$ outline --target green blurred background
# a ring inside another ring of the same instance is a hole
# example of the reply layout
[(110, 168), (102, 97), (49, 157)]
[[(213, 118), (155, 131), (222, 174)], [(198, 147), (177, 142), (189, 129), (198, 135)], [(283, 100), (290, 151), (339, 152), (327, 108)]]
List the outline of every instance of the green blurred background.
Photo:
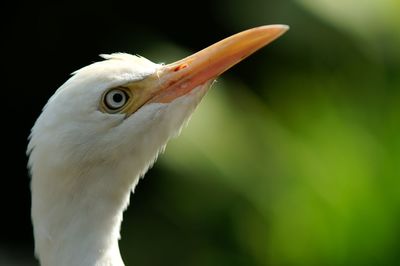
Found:
[[(126, 265), (261, 266), (400, 265), (400, 2), (396, 0), (365, 1), (325, 0), (270, 1), (264, 0), (220, 0), (193, 3), (165, 2), (91, 2), (59, 2), (51, 4), (23, 2), (14, 5), (10, 11), (14, 18), (2, 26), (10, 35), (10, 52), (21, 48), (18, 54), (11, 53), (10, 59), (15, 58), (6, 85), (22, 95), (22, 107), (15, 111), (8, 122), (20, 130), (9, 132), (17, 147), (9, 151), (9, 160), (19, 168), (3, 191), (13, 193), (16, 203), (11, 206), (3, 192), (2, 199), (6, 225), (0, 246), (0, 265), (35, 265), (29, 213), (29, 179), (25, 169), (26, 159), (24, 151), (29, 130), (47, 99), (71, 72), (98, 59), (98, 53), (121, 51), (140, 54), (156, 62), (169, 62), (179, 59), (227, 36), (251, 27), (267, 24), (288, 24), (291, 28), (284, 36), (246, 60), (218, 79), (195, 113), (180, 137), (170, 142), (165, 152), (137, 187), (124, 218), (120, 248)], [(6, 107), (14, 111), (15, 103), (7, 97)]]

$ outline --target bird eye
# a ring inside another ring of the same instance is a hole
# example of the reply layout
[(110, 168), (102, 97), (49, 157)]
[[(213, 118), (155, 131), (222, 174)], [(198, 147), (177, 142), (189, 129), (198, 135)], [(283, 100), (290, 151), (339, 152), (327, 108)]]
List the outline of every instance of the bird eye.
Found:
[(120, 88), (114, 88), (116, 89), (112, 89), (106, 93), (103, 99), (105, 107), (111, 111), (111, 112), (120, 110), (121, 108), (125, 106), (128, 101), (129, 97), (129, 95), (124, 89)]

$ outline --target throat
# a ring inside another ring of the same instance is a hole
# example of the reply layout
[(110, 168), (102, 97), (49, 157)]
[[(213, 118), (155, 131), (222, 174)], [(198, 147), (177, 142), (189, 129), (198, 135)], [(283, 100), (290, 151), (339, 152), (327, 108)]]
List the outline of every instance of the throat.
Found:
[(64, 231), (65, 235), (53, 235), (47, 242), (52, 246), (47, 246), (48, 250), (44, 252), (44, 256), (42, 256), (43, 252), (40, 252), (41, 260), (50, 262), (48, 264), (43, 262), (43, 266), (62, 265), (107, 266), (123, 266), (124, 264), (121, 257), (118, 244), (121, 219), (114, 216), (114, 220), (102, 221), (100, 220), (107, 217), (97, 216), (99, 220), (90, 218), (85, 220), (83, 219), (78, 223), (67, 226)]
[[(42, 190), (42, 186), (38, 184), (39, 178), (35, 179), (36, 183), (32, 183), (32, 215), (35, 239), (35, 250), (42, 266), (69, 266), (73, 265), (92, 266), (123, 266), (118, 244), (123, 213), (128, 204), (131, 192), (132, 184), (122, 184), (118, 187), (114, 185), (112, 190), (106, 181), (98, 177), (93, 178), (89, 175), (84, 177), (80, 176), (79, 179), (73, 178), (66, 183), (61, 183), (54, 182), (51, 189)], [(88, 184), (77, 183), (72, 180), (82, 180), (83, 177)], [(104, 178), (109, 179), (103, 172)], [(52, 183), (47, 179), (46, 184)]]

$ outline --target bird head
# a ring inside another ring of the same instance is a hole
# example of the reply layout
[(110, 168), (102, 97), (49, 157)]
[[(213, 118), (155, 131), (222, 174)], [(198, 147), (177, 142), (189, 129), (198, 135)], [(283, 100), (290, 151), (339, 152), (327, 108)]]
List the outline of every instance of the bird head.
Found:
[(255, 28), (236, 34), (184, 59), (171, 64), (156, 64), (142, 57), (121, 53), (101, 56), (106, 60), (94, 63), (75, 72), (71, 78), (58, 89), (48, 102), (32, 130), (30, 145), (31, 157), (31, 167), (36, 167), (33, 163), (35, 152), (44, 149), (43, 155), (48, 155), (46, 159), (54, 165), (80, 166), (81, 171), (88, 165), (108, 163), (114, 165), (125, 163), (131, 164), (143, 174), (155, 159), (159, 151), (163, 149), (170, 138), (177, 135), (213, 82), (219, 75), (249, 55), (278, 37), (287, 30), (287, 26), (273, 25)]
[[(37, 252), (42, 261), (52, 261), (43, 254), (57, 248), (60, 243), (69, 243), (69, 240), (58, 241), (60, 228), (69, 228), (67, 239), (91, 230), (93, 220), (102, 231), (110, 231), (111, 239), (117, 239), (122, 213), (129, 199), (129, 192), (164, 148), (169, 139), (177, 135), (213, 82), (220, 74), (281, 35), (287, 30), (287, 26), (273, 25), (255, 28), (232, 36), (186, 58), (170, 64), (156, 64), (142, 57), (121, 53), (102, 56), (105, 60), (91, 64), (75, 72), (72, 77), (61, 86), (49, 100), (32, 129), (28, 150), (30, 155), (29, 162), (32, 175), (32, 214)], [(105, 246), (88, 244), (86, 248), (81, 248), (77, 251), (90, 249), (103, 250)], [(77, 222), (77, 213), (87, 218)], [(71, 244), (70, 250), (76, 248)]]

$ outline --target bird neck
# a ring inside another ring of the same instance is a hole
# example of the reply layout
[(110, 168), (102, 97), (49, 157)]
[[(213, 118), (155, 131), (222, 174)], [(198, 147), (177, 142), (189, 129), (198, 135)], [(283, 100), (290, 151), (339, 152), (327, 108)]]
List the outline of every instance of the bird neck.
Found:
[[(101, 265), (120, 266), (124, 265), (119, 250), (118, 243), (123, 212), (128, 204), (133, 182), (121, 177), (114, 171), (109, 170), (114, 168), (108, 165), (104, 165), (91, 169), (68, 170), (56, 169), (38, 174), (33, 171), (32, 194), (32, 217), (34, 226), (35, 242), (35, 248), (42, 266), (53, 266), (76, 265), (93, 266)], [(50, 167), (44, 167), (41, 169), (53, 169)], [(67, 171), (69, 176), (64, 175)]]

